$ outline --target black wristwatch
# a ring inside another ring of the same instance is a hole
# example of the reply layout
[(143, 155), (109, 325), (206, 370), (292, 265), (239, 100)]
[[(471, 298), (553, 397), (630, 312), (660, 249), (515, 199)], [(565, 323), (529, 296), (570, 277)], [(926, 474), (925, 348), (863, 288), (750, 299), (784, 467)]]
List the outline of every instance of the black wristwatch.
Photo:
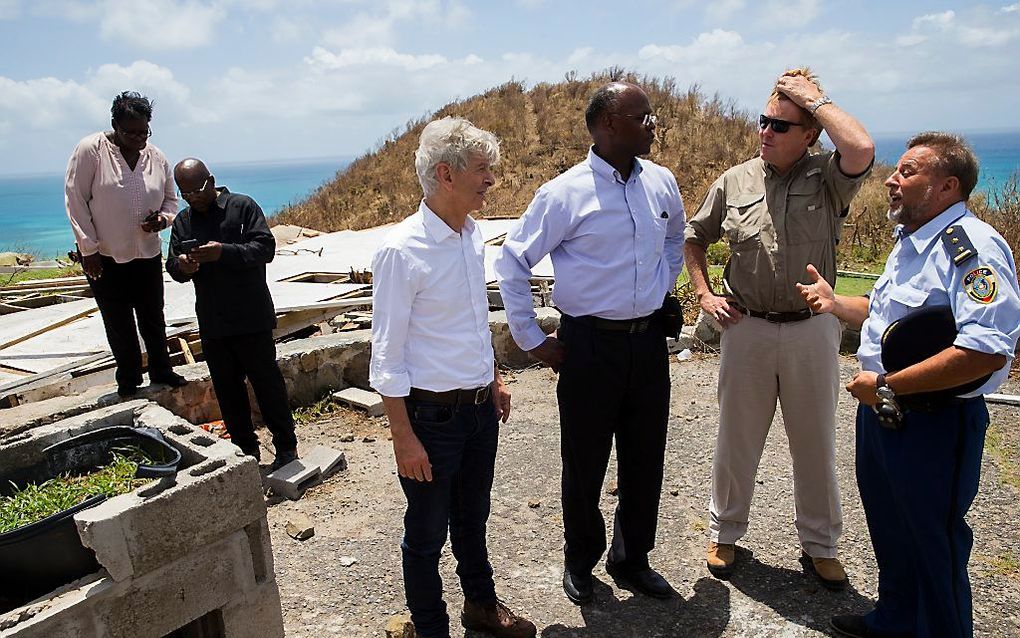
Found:
[(886, 381), (886, 374), (878, 374), (876, 381), (876, 393), (878, 397), (884, 401), (896, 401), (896, 394)]

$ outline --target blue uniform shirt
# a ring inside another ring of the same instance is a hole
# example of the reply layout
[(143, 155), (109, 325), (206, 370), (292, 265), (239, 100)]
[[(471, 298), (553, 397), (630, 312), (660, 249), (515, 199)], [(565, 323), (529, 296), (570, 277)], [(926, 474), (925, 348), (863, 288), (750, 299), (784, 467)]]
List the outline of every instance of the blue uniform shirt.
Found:
[[(990, 226), (973, 215), (962, 202), (954, 205), (909, 235), (897, 227), (898, 240), (887, 261), (884, 273), (877, 281), (870, 299), (869, 314), (861, 329), (861, 344), (857, 354), (864, 370), (885, 373), (881, 361), (881, 338), (888, 325), (921, 306), (948, 305), (952, 308), (958, 332), (954, 345), (979, 352), (1005, 355), (1008, 361), (981, 388), (962, 396), (971, 397), (994, 392), (1007, 377), (1020, 333), (1020, 299), (1014, 258), (1005, 240)], [(957, 266), (940, 237), (953, 225), (961, 226), (976, 250), (977, 255)]]

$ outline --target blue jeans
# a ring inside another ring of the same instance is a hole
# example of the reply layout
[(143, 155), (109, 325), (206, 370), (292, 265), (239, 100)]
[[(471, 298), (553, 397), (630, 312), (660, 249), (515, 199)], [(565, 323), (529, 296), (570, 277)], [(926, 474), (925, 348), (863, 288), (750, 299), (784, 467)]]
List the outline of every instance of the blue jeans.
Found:
[(879, 597), (875, 609), (864, 618), (869, 628), (880, 635), (965, 638), (973, 635), (971, 589), (966, 569), (974, 537), (964, 518), (977, 493), (984, 439), (989, 417), (983, 398), (979, 397), (929, 412), (907, 411), (901, 430), (882, 428), (872, 408), (862, 405), (858, 408), (856, 463), (858, 484), (879, 569)]
[(495, 603), (496, 595), (486, 545), (486, 525), (490, 510), (490, 496), (493, 480), (499, 428), (494, 406), (491, 400), (479, 405), (452, 406), (407, 399), (406, 404), (412, 428), (428, 454), (433, 476), (431, 483), (399, 477), (407, 502), (404, 520), (405, 532), (402, 544), (402, 564), (407, 605), (419, 636), (423, 638), (446, 638), (450, 637), (449, 618), (443, 598), (443, 584), (439, 572), (439, 559), (449, 530), (452, 549), (465, 599), (482, 604)]

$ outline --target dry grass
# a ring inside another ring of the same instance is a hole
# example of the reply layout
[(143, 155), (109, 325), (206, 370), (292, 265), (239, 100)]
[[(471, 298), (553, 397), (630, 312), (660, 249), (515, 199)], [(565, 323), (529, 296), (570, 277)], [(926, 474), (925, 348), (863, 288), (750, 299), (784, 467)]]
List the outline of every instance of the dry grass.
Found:
[[(705, 96), (697, 85), (681, 89), (673, 78), (640, 77), (613, 67), (582, 80), (571, 72), (560, 83), (540, 83), (528, 91), (522, 82), (511, 81), (476, 96), (445, 106), (431, 116), (412, 121), (386, 138), (377, 149), (359, 158), (303, 202), (287, 208), (274, 217), (274, 222), (296, 224), (329, 232), (346, 229), (360, 229), (400, 220), (415, 210), (422, 195), (413, 167), (413, 155), (422, 127), (435, 116), (459, 115), (496, 134), (502, 141), (503, 160), (497, 170), (497, 183), (490, 191), (486, 216), (520, 216), (539, 186), (581, 160), (591, 145), (582, 115), (591, 92), (608, 81), (624, 79), (644, 87), (659, 118), (657, 142), (649, 159), (670, 168), (676, 176), (690, 216), (698, 209), (710, 184), (727, 168), (755, 156), (759, 144), (752, 115), (719, 96)], [(839, 267), (849, 269), (880, 270), (892, 245), (891, 228), (886, 218), (886, 190), (882, 183), (893, 168), (877, 164), (852, 204), (838, 252)], [(980, 194), (972, 198), (971, 207), (996, 227), (1016, 251), (1020, 237), (1020, 198), (1016, 176), (990, 201)]]

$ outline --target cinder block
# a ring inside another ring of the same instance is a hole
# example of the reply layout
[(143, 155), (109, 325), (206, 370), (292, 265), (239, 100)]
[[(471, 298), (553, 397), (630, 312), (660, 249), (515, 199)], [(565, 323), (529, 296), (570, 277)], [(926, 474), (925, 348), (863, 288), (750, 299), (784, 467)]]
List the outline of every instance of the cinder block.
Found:
[(336, 471), (342, 471), (347, 468), (347, 464), (345, 456), (343, 452), (325, 446), (319, 445), (314, 448), (309, 452), (302, 455), (302, 460), (308, 465), (315, 465), (319, 467), (323, 480), (332, 473)]
[(258, 636), (260, 638), (284, 638), (284, 628), (279, 590), (276, 581), (271, 581), (258, 586), (254, 591), (222, 608), (225, 635), (230, 638), (242, 638)]
[(145, 499), (146, 488), (107, 501), (93, 508), (80, 512), (75, 518), (83, 543), (94, 550), (99, 561), (116, 581), (146, 573), (266, 516), (266, 511), (257, 464), (253, 459), (235, 456), (208, 461), (178, 473), (176, 484)]
[(364, 410), (370, 416), (380, 416), (384, 414), (382, 398), (379, 394), (356, 387), (350, 387), (333, 393), (332, 398), (353, 408)]
[(300, 498), (304, 491), (322, 481), (322, 474), (318, 465), (308, 463), (302, 459), (298, 459), (272, 472), (266, 476), (266, 483), (275, 493), (295, 501)]

